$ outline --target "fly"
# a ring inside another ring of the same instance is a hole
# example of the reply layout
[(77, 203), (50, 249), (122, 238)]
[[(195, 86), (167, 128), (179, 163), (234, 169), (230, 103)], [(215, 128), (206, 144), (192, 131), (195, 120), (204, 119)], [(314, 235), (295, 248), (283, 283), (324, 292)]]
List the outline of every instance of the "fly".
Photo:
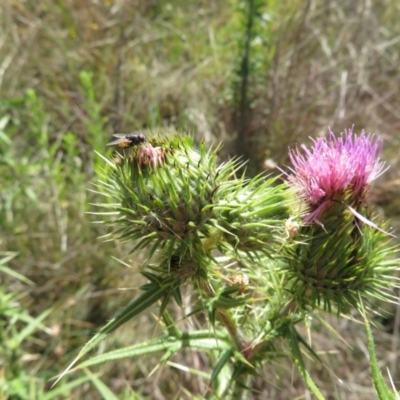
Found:
[(126, 149), (144, 143), (147, 139), (145, 135), (141, 134), (124, 134), (116, 133), (118, 134), (113, 134), (113, 137), (117, 138), (117, 139), (107, 144), (107, 146), (116, 146), (122, 149)]

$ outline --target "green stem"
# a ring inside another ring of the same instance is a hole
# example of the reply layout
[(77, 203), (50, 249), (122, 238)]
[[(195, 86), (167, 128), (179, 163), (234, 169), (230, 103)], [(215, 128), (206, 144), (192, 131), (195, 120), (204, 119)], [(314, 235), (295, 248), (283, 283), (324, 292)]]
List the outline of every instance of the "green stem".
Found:
[[(219, 310), (217, 313), (218, 320), (223, 324), (236, 344), (237, 347), (241, 352), (243, 348), (245, 340), (244, 339), (238, 330), (236, 325), (229, 311), (225, 310), (223, 311)], [(213, 297), (213, 293), (210, 286), (206, 282), (202, 282), (202, 288), (209, 298)]]

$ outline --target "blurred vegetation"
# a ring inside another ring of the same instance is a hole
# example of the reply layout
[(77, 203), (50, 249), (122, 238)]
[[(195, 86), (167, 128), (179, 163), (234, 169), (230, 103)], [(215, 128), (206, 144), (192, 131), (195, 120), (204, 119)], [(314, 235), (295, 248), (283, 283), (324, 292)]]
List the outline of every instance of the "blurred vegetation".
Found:
[[(157, 358), (140, 363), (118, 362), (82, 376), (70, 375), (50, 391), (50, 379), (62, 371), (85, 342), (127, 300), (135, 297), (141, 282), (135, 268), (141, 260), (131, 259), (125, 246), (97, 239), (106, 233), (103, 226), (92, 223), (90, 203), (96, 202), (97, 195), (89, 191), (102, 162), (93, 151), (104, 153), (112, 133), (175, 127), (209, 143), (224, 142), (222, 158), (237, 154), (250, 159), (248, 172), (253, 173), (287, 163), (287, 147), (325, 133), (329, 125), (336, 133), (354, 124), (356, 133), (362, 129), (381, 135), (385, 141), (384, 157), (392, 167), (373, 190), (373, 199), (395, 228), (399, 226), (399, 185), (400, 77), (399, 64), (400, 46), (399, 3), (395, 0), (326, 1), (274, 0), (192, 0), (149, 1), (99, 0), (41, 0), (37, 1), (3, 0), (0, 5), (0, 250), (3, 254), (0, 273), (1, 324), (0, 399), (90, 398), (151, 399), (193, 398), (190, 392), (201, 396), (209, 382), (172, 366), (157, 367)], [(369, 377), (365, 334), (349, 321), (331, 321), (344, 340), (314, 320), (312, 332), (314, 346), (323, 352), (325, 365), (313, 365), (316, 381), (328, 399), (376, 398)], [(254, 398), (288, 399), (303, 395), (307, 389), (289, 365), (282, 364), (258, 379)], [(397, 316), (376, 319), (381, 331), (375, 337), (379, 358), (384, 361), (396, 383), (400, 378), (397, 362), (400, 316), (397, 308), (388, 309)], [(153, 334), (158, 322), (144, 315), (105, 344), (110, 348)], [(207, 366), (201, 355), (193, 359), (176, 359), (177, 364)]]

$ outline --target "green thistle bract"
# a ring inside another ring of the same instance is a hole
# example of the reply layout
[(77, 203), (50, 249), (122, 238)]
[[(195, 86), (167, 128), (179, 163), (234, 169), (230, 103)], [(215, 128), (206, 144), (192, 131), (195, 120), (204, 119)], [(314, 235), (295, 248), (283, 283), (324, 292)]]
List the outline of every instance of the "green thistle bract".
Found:
[(363, 226), (357, 222), (351, 212), (343, 209), (342, 204), (335, 204), (324, 217), (324, 227), (317, 225), (302, 227), (302, 233), (312, 238), (307, 246), (299, 246), (295, 249), (295, 253), (287, 266), (288, 285), (300, 308), (319, 307), (329, 311), (335, 311), (339, 313), (348, 314), (352, 307), (358, 308), (361, 298), (367, 303), (374, 299), (389, 300), (394, 300), (388, 289), (395, 279), (392, 275), (397, 269), (395, 262), (388, 259), (388, 255), (395, 249), (388, 247), (388, 237), (382, 232), (367, 226)]

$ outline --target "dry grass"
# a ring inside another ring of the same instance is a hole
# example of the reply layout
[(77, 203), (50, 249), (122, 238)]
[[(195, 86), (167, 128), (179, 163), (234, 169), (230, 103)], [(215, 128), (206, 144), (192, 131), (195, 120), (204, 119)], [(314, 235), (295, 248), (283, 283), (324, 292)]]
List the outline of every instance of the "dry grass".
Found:
[[(115, 1), (41, 0), (37, 2), (6, 0), (1, 4), (0, 63), (0, 114), (11, 117), (7, 130), (14, 145), (0, 149), (12, 164), (3, 163), (1, 183), (5, 193), (1, 197), (1, 249), (20, 253), (10, 266), (36, 282), (36, 287), (28, 288), (12, 283), (12, 287), (24, 291), (23, 307), (35, 316), (50, 308), (55, 309), (45, 323), (54, 329), (42, 333), (23, 347), (34, 357), (20, 367), (48, 378), (61, 370), (95, 329), (109, 319), (113, 311), (135, 296), (140, 283), (139, 275), (119, 266), (111, 257), (115, 256), (135, 267), (140, 260), (132, 259), (125, 246), (102, 242), (95, 237), (105, 234), (104, 228), (91, 224), (91, 217), (85, 214), (96, 197), (85, 190), (95, 178), (96, 161), (91, 148), (103, 149), (112, 132), (149, 128), (172, 127), (189, 131), (209, 142), (224, 140), (226, 152), (232, 154), (237, 128), (234, 82), (238, 80), (239, 40), (241, 32), (239, 1)], [(400, 44), (399, 5), (395, 0), (346, 2), (336, 1), (288, 1), (270, 2), (253, 46), (254, 67), (249, 78), (249, 117), (244, 127), (253, 164), (260, 170), (268, 157), (281, 164), (287, 161), (287, 146), (325, 133), (329, 125), (336, 133), (351, 126), (380, 134), (385, 140), (384, 157), (392, 167), (372, 194), (373, 201), (384, 208), (394, 227), (399, 227), (399, 183), (400, 79), (399, 64)], [(331, 319), (343, 342), (320, 326), (313, 334), (313, 344), (325, 354), (326, 368), (310, 363), (313, 375), (328, 399), (376, 399), (370, 380), (364, 334), (359, 324), (348, 321)], [(206, 394), (208, 381), (165, 365), (147, 378), (158, 360), (154, 359), (103, 366), (99, 372), (109, 387), (123, 398), (133, 398), (129, 388), (155, 399), (191, 398), (190, 393)], [(256, 380), (254, 399), (312, 398), (290, 364), (283, 363), (266, 370), (265, 375)], [(399, 322), (397, 318), (378, 319), (385, 324), (376, 335), (377, 349), (384, 373), (389, 366), (395, 383), (400, 381), (400, 372), (397, 366)], [(130, 344), (152, 335), (157, 324), (151, 316), (143, 316), (107, 343), (110, 347)], [(174, 362), (207, 370), (207, 362), (201, 354), (183, 353)], [(73, 398), (101, 398), (87, 383), (73, 392)], [(82, 70), (92, 74), (92, 83), (84, 86)], [(36, 92), (36, 98), (30, 101), (25, 92), (31, 88)], [(127, 293), (117, 291), (121, 287), (134, 288)], [(392, 312), (399, 314), (399, 307), (393, 306)]]

